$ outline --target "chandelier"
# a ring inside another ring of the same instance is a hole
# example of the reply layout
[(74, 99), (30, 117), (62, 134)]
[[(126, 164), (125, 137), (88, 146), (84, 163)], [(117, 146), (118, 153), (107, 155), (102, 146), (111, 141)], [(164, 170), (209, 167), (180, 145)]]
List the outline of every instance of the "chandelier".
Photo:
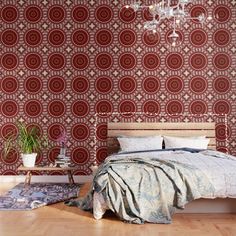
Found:
[(179, 27), (188, 20), (196, 20), (202, 24), (211, 19), (211, 16), (207, 17), (203, 12), (196, 17), (192, 17), (186, 8), (187, 5), (193, 2), (193, 0), (161, 0), (151, 5), (142, 5), (141, 1), (136, 1), (129, 5), (126, 5), (125, 8), (132, 8), (136, 12), (141, 9), (141, 10), (145, 9), (148, 10), (151, 15), (151, 20), (144, 22), (144, 29), (153, 33), (155, 33), (161, 29), (161, 25), (164, 20), (167, 20), (172, 30), (168, 36), (168, 40), (171, 44), (174, 47), (180, 43), (180, 36), (177, 31), (178, 26)]

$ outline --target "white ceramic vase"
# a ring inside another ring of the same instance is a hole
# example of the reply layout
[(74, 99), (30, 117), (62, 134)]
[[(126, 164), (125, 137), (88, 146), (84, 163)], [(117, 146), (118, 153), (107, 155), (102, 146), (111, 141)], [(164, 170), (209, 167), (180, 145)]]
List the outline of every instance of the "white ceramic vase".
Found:
[(23, 166), (26, 167), (34, 167), (35, 165), (37, 153), (32, 153), (30, 154), (21, 154), (21, 155), (23, 162)]

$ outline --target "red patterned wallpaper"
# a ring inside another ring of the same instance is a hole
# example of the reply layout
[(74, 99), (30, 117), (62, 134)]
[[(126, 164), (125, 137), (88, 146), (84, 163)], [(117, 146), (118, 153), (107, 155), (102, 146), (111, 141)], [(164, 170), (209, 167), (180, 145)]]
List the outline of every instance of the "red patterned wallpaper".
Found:
[[(178, 48), (170, 48), (167, 43), (170, 31), (165, 21), (161, 26), (163, 30), (155, 35), (145, 33), (142, 28), (144, 18), (149, 19), (148, 12), (135, 14), (129, 9), (121, 9), (123, 1), (115, 0), (73, 0), (60, 0), (26, 1), (0, 0), (1, 17), (0, 22), (0, 76), (1, 88), (0, 99), (1, 103), (0, 112), (0, 140), (2, 144), (9, 130), (17, 132), (14, 122), (19, 119), (37, 125), (42, 132), (47, 133), (52, 143), (56, 140), (60, 131), (60, 126), (64, 127), (69, 135), (69, 145), (68, 152), (71, 156), (73, 162), (78, 164), (80, 170), (77, 174), (90, 174), (88, 166), (92, 163), (91, 154), (93, 150), (92, 128), (95, 122), (94, 113), (99, 112), (126, 112), (145, 111), (155, 113), (221, 113), (228, 114), (229, 150), (236, 155), (235, 127), (236, 71), (236, 0), (210, 1), (194, 1), (199, 4), (190, 7), (191, 14), (197, 16), (201, 11), (213, 15), (213, 20), (202, 27), (195, 21), (187, 21), (179, 31), (183, 42)], [(9, 159), (5, 161), (1, 156), (0, 167), (0, 175), (12, 175), (17, 174), (16, 168), (20, 165), (21, 161), (18, 153), (14, 152)], [(58, 152), (58, 147), (53, 147), (49, 151), (45, 151), (37, 158), (37, 163), (52, 162)], [(97, 134), (99, 138), (104, 135), (104, 126), (98, 126)], [(217, 132), (219, 140), (225, 135), (221, 124)], [(143, 115), (137, 115), (136, 120), (143, 121), (147, 118)], [(99, 160), (105, 157), (99, 156)]]

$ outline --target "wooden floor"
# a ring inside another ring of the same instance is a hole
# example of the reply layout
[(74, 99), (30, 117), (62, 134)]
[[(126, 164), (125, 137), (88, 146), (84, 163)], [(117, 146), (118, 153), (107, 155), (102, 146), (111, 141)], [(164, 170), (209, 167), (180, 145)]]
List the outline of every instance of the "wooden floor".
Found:
[[(91, 213), (82, 211), (78, 208), (65, 206), (63, 203), (60, 203), (30, 211), (10, 211), (0, 211), (0, 236), (75, 236), (79, 235), (92, 236), (94, 235), (99, 236), (113, 235), (111, 236), (125, 235), (146, 236), (189, 236), (236, 236), (236, 214), (176, 214), (173, 218), (173, 223), (169, 225), (153, 224), (135, 225), (124, 223), (111, 213), (105, 215), (105, 217), (101, 220), (96, 221), (93, 217)], [(6, 184), (0, 183), (0, 193), (2, 193), (14, 186), (16, 184)], [(81, 196), (84, 195), (88, 188), (88, 183), (81, 190)]]

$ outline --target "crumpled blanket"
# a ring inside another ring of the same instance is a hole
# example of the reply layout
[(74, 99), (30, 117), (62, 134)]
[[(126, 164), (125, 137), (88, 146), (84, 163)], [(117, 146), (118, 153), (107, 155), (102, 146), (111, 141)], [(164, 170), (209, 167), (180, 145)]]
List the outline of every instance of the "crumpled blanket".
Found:
[(160, 223), (171, 223), (171, 217), (176, 209), (183, 209), (186, 203), (204, 196), (214, 196), (214, 187), (206, 175), (199, 169), (189, 164), (178, 163), (177, 161), (172, 161), (155, 158), (142, 157), (142, 154), (132, 155), (127, 154), (119, 157), (108, 158), (99, 168), (94, 178), (91, 189), (85, 198), (78, 202), (71, 202), (68, 204), (80, 206), (83, 210), (92, 210), (93, 204), (93, 195), (94, 191), (101, 193), (109, 209), (119, 216), (123, 220), (127, 222), (141, 224), (145, 222)]

